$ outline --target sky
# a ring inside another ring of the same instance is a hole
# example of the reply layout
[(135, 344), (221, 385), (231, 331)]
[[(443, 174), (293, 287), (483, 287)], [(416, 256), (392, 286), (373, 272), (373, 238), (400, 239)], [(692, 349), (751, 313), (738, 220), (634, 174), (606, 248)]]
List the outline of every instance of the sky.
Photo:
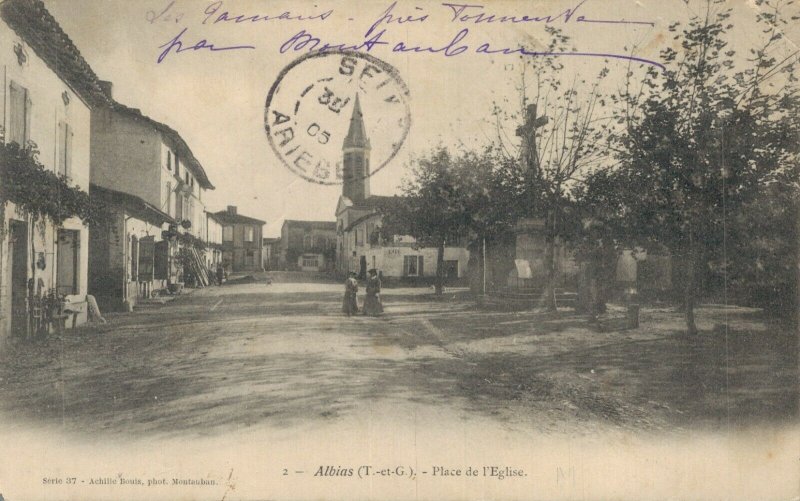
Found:
[[(370, 35), (386, 29), (381, 39), (390, 43), (376, 46), (369, 53), (394, 67), (410, 91), (410, 130), (397, 155), (370, 179), (372, 194), (394, 195), (414, 159), (437, 146), (478, 148), (497, 138), (498, 125), (492, 114), (495, 104), (509, 111), (518, 107), (520, 66), (533, 56), (477, 54), (476, 49), (486, 42), (491, 48), (520, 47), (541, 51), (550, 41), (545, 22), (478, 22), (477, 13), (553, 18), (549, 25), (563, 30), (578, 52), (626, 55), (632, 46), (640, 47), (635, 55), (658, 65), (660, 49), (675, 43), (666, 27), (701, 9), (701, 2), (676, 0), (618, 0), (485, 2), (483, 7), (465, 7), (460, 14), (466, 20), (453, 20), (457, 2), (402, 1), (330, 2), (319, 1), (97, 0), (44, 0), (45, 4), (101, 79), (114, 82), (114, 99), (174, 128), (184, 137), (217, 189), (207, 193), (204, 200), (210, 212), (235, 204), (240, 213), (267, 221), (264, 236), (278, 236), (283, 219), (332, 220), (342, 185), (319, 185), (300, 178), (285, 166), (270, 146), (264, 128), (265, 97), (283, 69), (308, 50), (281, 52), (281, 46), (302, 30), (330, 44), (360, 45), (371, 26), (382, 18)], [(604, 65), (610, 69), (610, 85), (619, 85), (628, 70), (629, 60), (581, 56), (563, 58), (565, 76), (578, 75), (590, 82)], [(745, 48), (762, 36), (752, 22), (757, 8), (751, 1), (730, 1), (734, 8), (735, 42)], [(441, 52), (396, 52), (392, 50), (400, 41), (407, 47), (444, 47), (465, 27), (469, 31), (460, 43), (468, 47), (463, 53), (447, 56)], [(375, 103), (362, 107), (368, 134), (376, 136), (390, 132), (380, 123), (381, 108)], [(216, 21), (221, 16), (277, 16), (284, 12), (307, 19), (274, 19), (252, 22)], [(159, 56), (177, 35), (185, 50), (168, 52), (159, 63)], [(189, 49), (203, 40), (217, 48), (247, 46), (251, 48), (225, 50)], [(790, 33), (781, 50), (793, 50), (798, 37)], [(634, 61), (629, 67), (640, 73), (648, 64)], [(516, 124), (502, 123), (511, 138)], [(593, 24), (585, 20), (616, 21)]]

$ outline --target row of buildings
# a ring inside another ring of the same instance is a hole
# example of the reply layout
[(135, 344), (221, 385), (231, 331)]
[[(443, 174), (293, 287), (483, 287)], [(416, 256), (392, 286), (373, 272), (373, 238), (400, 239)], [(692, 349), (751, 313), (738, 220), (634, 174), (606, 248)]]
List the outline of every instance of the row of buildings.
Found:
[(235, 206), (213, 213), (206, 210), (205, 193), (215, 188), (202, 165), (178, 131), (114, 100), (112, 82), (101, 81), (40, 0), (7, 0), (0, 5), (0, 68), (2, 75), (0, 114), (3, 147), (13, 143), (37, 152), (38, 162), (70, 185), (87, 191), (93, 204), (102, 207), (103, 217), (90, 226), (76, 216), (57, 224), (46, 219), (38, 222), (11, 200), (0, 201), (0, 337), (30, 334), (47, 315), (45, 297), (59, 297), (59, 310), (71, 314), (73, 326), (87, 321), (87, 293), (96, 297), (101, 308), (130, 309), (141, 298), (151, 296), (156, 290), (179, 287), (185, 281), (223, 264), (231, 271), (262, 269), (262, 232), (265, 222), (238, 214)]

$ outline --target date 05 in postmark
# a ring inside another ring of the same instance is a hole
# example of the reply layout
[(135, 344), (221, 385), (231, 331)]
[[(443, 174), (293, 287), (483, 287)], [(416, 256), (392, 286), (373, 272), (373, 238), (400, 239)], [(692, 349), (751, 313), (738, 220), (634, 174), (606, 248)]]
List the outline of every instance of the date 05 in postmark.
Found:
[(267, 96), (264, 119), (264, 127), (271, 147), (283, 164), (294, 173), (310, 182), (332, 185), (342, 183), (342, 164), (344, 141), (352, 127), (362, 127), (352, 121), (361, 121), (371, 164), (367, 175), (372, 175), (386, 166), (402, 147), (410, 128), (410, 95), (406, 85), (394, 67), (368, 54), (349, 51), (311, 52), (295, 60), (284, 69), (273, 84)]

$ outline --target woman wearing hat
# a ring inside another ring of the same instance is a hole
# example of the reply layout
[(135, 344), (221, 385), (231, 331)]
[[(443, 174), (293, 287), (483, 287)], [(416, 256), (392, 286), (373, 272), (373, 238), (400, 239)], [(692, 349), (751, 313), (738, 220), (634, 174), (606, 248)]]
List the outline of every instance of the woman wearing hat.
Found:
[(357, 274), (351, 271), (345, 283), (345, 291), (343, 305), (343, 312), (348, 316), (354, 315), (358, 313), (358, 305), (357, 301), (358, 283), (356, 279)]
[(376, 269), (369, 269), (366, 287), (366, 295), (364, 305), (364, 314), (366, 315), (377, 316), (383, 312), (383, 308), (380, 297), (381, 286), (381, 282)]

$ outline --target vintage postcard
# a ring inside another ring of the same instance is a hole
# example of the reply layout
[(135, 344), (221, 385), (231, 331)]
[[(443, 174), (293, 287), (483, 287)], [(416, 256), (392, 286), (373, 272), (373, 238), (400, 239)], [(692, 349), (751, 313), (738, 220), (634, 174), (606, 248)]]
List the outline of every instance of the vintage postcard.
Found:
[(0, 15), (0, 500), (118, 500), (795, 500), (800, 498), (800, 425), (798, 363), (800, 167), (800, 6), (791, 0), (551, 0), (463, 2), (435, 0), (2, 0)]

